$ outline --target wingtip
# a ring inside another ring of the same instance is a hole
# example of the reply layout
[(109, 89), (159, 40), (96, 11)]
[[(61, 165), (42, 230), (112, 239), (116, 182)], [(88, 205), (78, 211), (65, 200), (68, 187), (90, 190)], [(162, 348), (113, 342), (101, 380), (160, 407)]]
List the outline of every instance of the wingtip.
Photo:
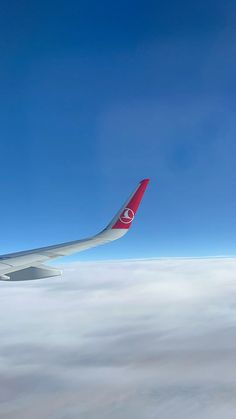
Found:
[(150, 178), (144, 178), (146, 179), (142, 179), (140, 182), (141, 185), (143, 183), (148, 184), (150, 180)]
[(116, 229), (128, 230), (131, 225), (134, 218), (137, 210), (142, 199), (144, 193), (148, 184), (149, 180), (150, 179), (146, 178), (142, 180), (141, 180), (134, 192), (122, 208), (115, 218), (115, 222), (113, 224), (113, 220), (109, 225), (109, 228)]

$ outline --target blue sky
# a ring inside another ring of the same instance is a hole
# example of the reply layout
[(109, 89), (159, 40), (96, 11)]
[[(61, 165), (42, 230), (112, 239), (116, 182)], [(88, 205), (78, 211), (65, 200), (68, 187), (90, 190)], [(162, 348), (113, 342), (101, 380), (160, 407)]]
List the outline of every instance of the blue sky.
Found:
[(0, 67), (1, 115), (0, 133), (1, 215), (1, 253), (15, 251), (85, 237), (104, 227), (139, 180), (150, 176), (151, 182), (131, 232), (121, 241), (77, 255), (79, 260), (171, 256), (202, 256), (220, 254), (236, 254), (236, 147), (235, 94), (236, 54), (235, 3), (231, 1), (172, 1), (102, 2), (61, 1), (6, 2), (1, 10), (0, 23), (1, 63)]

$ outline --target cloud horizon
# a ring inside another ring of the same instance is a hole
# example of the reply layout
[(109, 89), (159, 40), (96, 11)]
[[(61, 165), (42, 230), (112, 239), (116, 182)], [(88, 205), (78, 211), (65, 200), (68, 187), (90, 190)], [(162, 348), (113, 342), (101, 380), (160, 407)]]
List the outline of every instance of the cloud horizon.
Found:
[(0, 364), (0, 418), (23, 419), (49, 417), (53, 419), (78, 418), (152, 418), (159, 416), (168, 419), (174, 417), (211, 418), (234, 417), (236, 409), (236, 369), (235, 365), (236, 319), (236, 284), (235, 277), (236, 259), (173, 259), (100, 262), (84, 262), (65, 266), (64, 277), (24, 283), (1, 283)]

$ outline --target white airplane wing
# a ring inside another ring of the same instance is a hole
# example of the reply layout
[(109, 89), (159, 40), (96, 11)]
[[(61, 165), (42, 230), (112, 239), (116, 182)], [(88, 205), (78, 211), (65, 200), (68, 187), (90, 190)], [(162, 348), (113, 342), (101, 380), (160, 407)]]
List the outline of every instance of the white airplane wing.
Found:
[(14, 253), (0, 256), (0, 280), (14, 281), (38, 279), (43, 278), (61, 275), (61, 271), (46, 265), (44, 263), (53, 259), (75, 253), (107, 243), (112, 241), (118, 239), (128, 232), (148, 183), (150, 179), (143, 179), (138, 185), (135, 190), (106, 228), (96, 235), (92, 237), (84, 239), (36, 249), (32, 250)]

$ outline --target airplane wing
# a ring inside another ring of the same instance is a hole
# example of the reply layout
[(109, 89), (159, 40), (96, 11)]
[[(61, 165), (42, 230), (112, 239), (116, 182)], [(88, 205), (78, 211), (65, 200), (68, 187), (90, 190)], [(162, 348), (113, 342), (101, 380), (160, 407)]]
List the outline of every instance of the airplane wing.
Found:
[(139, 184), (106, 228), (96, 235), (92, 237), (84, 239), (36, 249), (4, 255), (0, 256), (0, 280), (15, 281), (38, 279), (48, 277), (61, 275), (61, 271), (43, 264), (46, 262), (56, 258), (69, 255), (113, 241), (120, 238), (127, 233), (131, 225), (148, 183), (150, 179), (144, 179)]

